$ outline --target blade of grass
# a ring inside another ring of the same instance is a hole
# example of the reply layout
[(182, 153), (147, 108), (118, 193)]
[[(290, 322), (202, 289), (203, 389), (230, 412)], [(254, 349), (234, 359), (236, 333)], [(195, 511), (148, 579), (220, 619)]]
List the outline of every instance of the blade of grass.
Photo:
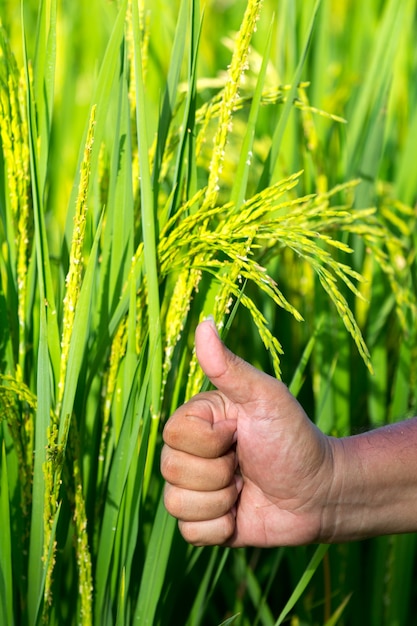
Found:
[[(138, 146), (141, 181), (140, 189), (141, 195), (141, 209), (144, 250), (145, 268), (147, 283), (147, 300), (149, 324), (149, 354), (152, 361), (152, 374), (151, 379), (152, 391), (151, 395), (152, 399), (151, 409), (153, 416), (157, 418), (160, 408), (160, 398), (162, 363), (161, 328), (159, 294), (159, 285), (157, 265), (156, 230), (156, 220), (153, 191), (149, 166), (149, 153), (147, 131), (147, 107), (145, 99), (145, 90), (142, 67), (141, 42), (141, 34), (139, 28), (139, 16), (137, 3), (134, 2), (132, 14), (134, 39), (134, 57), (136, 81), (136, 98)], [(157, 427), (157, 419), (155, 421)]]
[[(415, 535), (397, 535), (399, 536), (378, 537), (371, 542), (368, 565), (369, 586), (364, 591), (369, 599), (367, 603), (367, 620), (371, 626), (388, 626), (395, 623), (404, 625), (412, 623), (414, 617), (413, 566), (416, 556), (416, 540)], [(358, 615), (363, 614), (363, 610), (359, 610)]]
[(23, 3), (21, 16), (23, 33), (24, 65), (27, 90), (27, 106), (30, 164), (35, 234), (35, 245), (41, 307), (45, 312), (45, 318), (48, 330), (47, 334), (53, 374), (56, 381), (59, 368), (60, 343), (50, 260), (45, 223), (43, 194), (40, 176), (39, 157), (37, 148), (39, 136), (36, 109), (37, 105), (32, 88), (31, 73), (29, 67), (29, 61), (26, 48), (26, 36), (24, 24)]
[(255, 137), (256, 123), (258, 118), (262, 95), (264, 85), (271, 51), (273, 22), (272, 20), (266, 41), (262, 59), (262, 63), (252, 100), (245, 136), (242, 145), (238, 166), (236, 171), (236, 175), (230, 197), (231, 201), (238, 207), (244, 202), (249, 174), (254, 141)]
[(227, 619), (220, 624), (220, 626), (229, 626), (235, 622), (240, 616), (240, 614), (237, 614)]
[(374, 108), (373, 103), (378, 101), (387, 90), (387, 86), (391, 83), (392, 75), (393, 60), (396, 50), (396, 40), (400, 37), (402, 21), (404, 16), (405, 3), (400, 4), (395, 0), (391, 0), (385, 7), (383, 18), (379, 29), (375, 47), (373, 51), (371, 63), (365, 76), (361, 82), (361, 88), (351, 116), (349, 116), (349, 126), (348, 143), (346, 152), (347, 170), (350, 176), (362, 152), (360, 146), (365, 144), (368, 134), (365, 130), (367, 125), (367, 119), (370, 111)]
[(285, 552), (285, 548), (278, 548), (271, 559), (268, 575), (268, 581), (263, 585), (262, 589), (262, 593), (259, 599), (257, 607), (257, 613), (255, 621), (253, 626), (258, 626), (261, 619), (261, 615), (263, 610), (264, 605), (266, 605), (268, 596), (272, 587), (280, 565)]
[[(259, 582), (251, 564), (247, 560), (247, 555), (242, 551), (237, 551), (235, 558), (239, 563), (239, 569), (241, 573), (242, 585), (245, 584), (245, 596), (246, 594), (246, 589), (256, 611), (256, 618), (254, 624), (254, 626), (260, 623), (264, 626), (274, 626), (275, 622), (272, 612), (266, 601), (267, 597), (267, 592)], [(271, 577), (276, 573), (276, 569), (272, 568)]]
[(216, 583), (219, 578), (224, 567), (229, 553), (229, 549), (224, 550), (216, 569), (215, 571), (216, 562), (219, 560), (219, 547), (215, 546), (211, 552), (209, 561), (205, 568), (204, 573), (200, 582), (188, 620), (187, 624), (191, 626), (197, 626), (204, 622), (205, 611), (210, 602), (210, 599), (215, 587)]
[[(165, 218), (160, 220), (160, 228), (177, 208), (178, 200), (181, 196), (181, 192), (184, 182), (187, 186), (187, 197), (192, 197), (197, 190), (196, 185), (196, 179), (195, 136), (190, 130), (194, 128), (195, 124), (196, 100), (196, 91), (197, 55), (201, 31), (201, 23), (199, 19), (199, 0), (192, 0), (189, 17), (191, 42), (187, 81), (187, 94), (184, 109), (183, 120), (173, 180), (174, 191), (170, 200)], [(181, 59), (175, 53), (169, 71), (172, 65), (176, 74), (179, 72)], [(185, 34), (185, 24), (183, 28)], [(184, 175), (186, 178), (183, 182)]]
[(405, 145), (398, 164), (398, 170), (395, 183), (396, 189), (396, 195), (405, 202), (412, 204), (417, 194), (417, 178), (414, 172), (415, 138), (417, 135), (417, 109), (415, 109), (412, 115), (410, 122)]
[[(137, 538), (143, 531), (140, 525), (143, 515), (143, 491), (145, 480), (145, 471), (150, 428), (150, 419), (145, 419), (140, 430), (139, 441), (136, 446), (131, 448), (132, 453), (129, 459), (129, 469), (126, 479), (126, 488), (124, 492), (123, 523), (117, 524), (120, 532), (120, 546), (118, 558), (119, 565), (118, 580), (122, 578), (125, 589), (129, 589), (134, 574), (132, 568), (137, 542)], [(131, 304), (129, 308), (128, 331), (128, 341), (122, 376), (124, 383), (122, 387), (123, 393), (122, 402), (126, 405), (122, 414), (127, 415), (127, 404), (129, 400), (129, 386), (135, 380), (143, 380), (141, 370), (137, 370), (138, 357), (136, 351), (136, 291), (132, 284), (131, 291)], [(138, 411), (136, 419), (141, 421), (141, 415)], [(131, 622), (126, 618), (126, 623)]]
[(345, 335), (345, 328), (340, 324), (340, 320), (337, 320), (334, 331), (336, 344), (339, 348), (337, 364), (332, 378), (333, 394), (333, 404), (334, 426), (338, 435), (342, 435), (350, 431), (351, 425), (350, 421), (351, 411), (351, 404), (350, 400), (351, 394), (350, 348), (350, 344)]
[[(151, 397), (150, 410), (152, 417), (150, 436), (149, 436), (147, 465), (150, 471), (153, 463), (160, 418), (163, 356), (162, 358), (161, 320), (158, 267), (157, 237), (157, 214), (149, 164), (149, 152), (147, 132), (147, 105), (145, 95), (141, 47), (142, 40), (139, 25), (139, 16), (137, 3), (133, 3), (132, 17), (133, 21), (134, 47), (134, 62), (136, 81), (136, 116), (140, 178), (141, 215), (144, 255), (144, 265), (146, 284), (146, 297), (148, 313), (149, 339), (149, 353), (148, 357), (152, 365), (151, 384)], [(145, 493), (148, 488), (145, 484)]]
[(389, 317), (392, 313), (394, 302), (392, 298), (387, 298), (386, 290), (383, 279), (382, 272), (376, 267), (371, 278), (372, 282), (372, 295), (367, 318), (369, 343), (372, 357), (374, 363), (378, 364), (374, 376), (369, 376), (368, 401), (369, 418), (373, 427), (379, 426), (385, 423), (387, 414), (388, 356), (386, 346), (385, 330)]
[(295, 588), (286, 604), (275, 623), (275, 626), (280, 626), (288, 615), (302, 595), (321, 562), (329, 547), (328, 545), (319, 545), (316, 550), (307, 567), (299, 582)]
[(392, 388), (392, 396), (391, 403), (388, 414), (388, 420), (392, 422), (409, 417), (414, 416), (417, 407), (413, 405), (412, 399), (413, 395), (414, 384), (410, 375), (412, 371), (412, 366), (415, 353), (415, 334), (409, 332), (409, 335), (402, 340), (399, 352), (399, 361), (395, 373)]
[[(100, 147), (102, 143), (109, 111), (112, 110), (111, 101), (112, 89), (116, 75), (117, 77), (123, 39), (127, 4), (127, 0), (122, 0), (106, 49), (94, 87), (91, 99), (91, 107), (97, 104), (97, 110), (95, 126), (95, 145), (91, 157), (91, 172), (97, 172)], [(71, 241), (73, 226), (73, 211), (71, 207), (75, 207), (84, 148), (90, 123), (87, 118), (83, 137), (80, 146), (77, 166), (69, 204), (70, 208), (67, 212), (66, 233), (65, 241)], [(94, 216), (97, 223), (102, 208), (99, 204), (99, 214)]]
[(325, 622), (324, 626), (336, 626), (339, 622), (340, 618), (341, 618), (344, 611), (349, 602), (351, 595), (350, 593), (342, 602), (330, 618), (330, 619)]
[[(134, 245), (134, 217), (132, 175), (132, 151), (130, 125), (130, 112), (128, 96), (126, 46), (123, 46), (122, 57), (122, 66), (119, 78), (117, 102), (115, 136), (110, 173), (107, 219), (109, 230), (106, 234), (106, 242), (111, 250), (108, 292), (109, 309), (114, 307), (113, 303), (117, 302), (122, 286), (125, 282), (130, 268)], [(106, 253), (106, 258), (110, 251), (109, 249)]]
[(258, 191), (260, 191), (270, 184), (277, 181), (279, 178), (278, 172), (279, 166), (278, 158), (285, 129), (293, 106), (293, 102), (296, 96), (298, 87), (302, 74), (307, 55), (311, 42), (316, 19), (321, 2), (321, 0), (316, 0), (313, 10), (304, 45), (292, 82), (286, 101), (282, 109), (279, 121), (273, 135), (271, 148), (262, 173), (258, 187)]
[(144, 463), (142, 455), (147, 448), (150, 420), (147, 397), (149, 392), (148, 387), (152, 370), (149, 361), (146, 370), (141, 380), (141, 385), (139, 389), (135, 385), (136, 376), (142, 364), (139, 360), (132, 382), (132, 386), (119, 439), (113, 457), (109, 475), (106, 502), (102, 516), (99, 542), (97, 550), (97, 559), (95, 575), (96, 581), (96, 622), (100, 623), (105, 617), (105, 608), (108, 601), (108, 582), (111, 572), (110, 564), (112, 560), (116, 529), (119, 522), (119, 513), (128, 475), (136, 449), (140, 432), (142, 433), (141, 446), (141, 469)]
[(1, 462), (0, 489), (0, 525), (1, 529), (0, 538), (0, 609), (1, 623), (13, 626), (15, 622), (13, 616), (13, 589), (12, 566), (11, 527), (11, 519), (10, 515), (8, 477), (5, 442), (2, 439)]
[(153, 522), (151, 536), (147, 547), (147, 551), (142, 576), (141, 584), (133, 621), (134, 624), (140, 624), (140, 626), (153, 625), (155, 615), (157, 610), (161, 595), (165, 577), (166, 569), (169, 557), (176, 524), (176, 520), (167, 513), (164, 506), (162, 493), (160, 498), (155, 518)]
[(44, 577), (47, 564), (42, 562), (43, 550), (44, 524), (43, 507), (45, 486), (44, 482), (43, 467), (46, 457), (47, 435), (52, 404), (52, 395), (50, 375), (51, 364), (48, 347), (51, 346), (51, 354), (55, 354), (55, 373), (58, 373), (59, 341), (55, 310), (47, 241), (42, 207), (37, 154), (37, 138), (35, 106), (32, 94), (28, 60), (26, 52), (23, 12), (22, 3), (22, 17), (24, 57), (28, 98), (28, 118), (29, 142), (35, 238), (39, 292), (40, 323), (37, 362), (37, 379), (36, 388), (38, 401), (36, 414), (34, 455), (32, 516), (29, 545), (28, 604), (29, 623), (37, 625), (42, 600)]
[(321, 325), (321, 321), (320, 320), (313, 334), (310, 338), (303, 352), (302, 356), (298, 365), (293, 375), (293, 377), (288, 387), (291, 393), (296, 397), (297, 397), (303, 384), (304, 373), (308, 362), (315, 346), (317, 335), (319, 334)]
[(38, 19), (34, 66), (34, 95), (37, 107), (38, 131), (42, 148), (39, 154), (39, 170), (40, 188), (43, 192), (45, 185), (49, 152), (48, 148), (50, 141), (53, 105), (56, 59), (56, 31), (57, 9), (56, 0), (41, 0)]
[[(178, 91), (178, 87), (185, 49), (186, 44), (187, 26), (189, 18), (190, 8), (190, 4), (189, 0), (182, 0), (179, 9), (176, 25), (175, 33), (168, 74), (166, 80), (166, 87), (162, 102), (162, 108), (159, 116), (154, 163), (152, 175), (152, 182), (154, 194), (154, 202), (156, 207), (158, 196), (160, 171), (169, 130), (173, 117)], [(190, 55), (194, 59), (194, 50), (191, 48)], [(191, 3), (191, 11), (192, 11), (194, 3)]]
[(391, 551), (387, 565), (385, 581), (387, 585), (385, 592), (386, 604), (383, 619), (384, 626), (388, 626), (392, 624), (406, 624), (413, 620), (415, 616), (414, 611), (410, 614), (409, 607), (413, 605), (413, 575), (417, 543), (415, 534), (395, 536), (391, 538)]

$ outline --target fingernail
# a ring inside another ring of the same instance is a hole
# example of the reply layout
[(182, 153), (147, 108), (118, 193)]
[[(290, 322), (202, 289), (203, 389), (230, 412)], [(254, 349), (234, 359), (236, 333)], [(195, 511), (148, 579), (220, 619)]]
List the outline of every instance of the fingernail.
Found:
[(209, 322), (216, 334), (219, 338), (219, 333), (214, 319), (213, 315), (209, 314), (211, 315), (206, 316), (204, 320), (205, 321)]

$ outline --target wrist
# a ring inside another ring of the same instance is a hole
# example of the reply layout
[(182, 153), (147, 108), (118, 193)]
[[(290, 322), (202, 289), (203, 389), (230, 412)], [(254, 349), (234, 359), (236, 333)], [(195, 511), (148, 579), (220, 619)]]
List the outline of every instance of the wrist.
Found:
[(352, 438), (340, 438), (328, 437), (328, 441), (331, 452), (332, 464), (332, 473), (326, 502), (323, 511), (321, 541), (327, 543), (335, 543), (349, 541), (359, 538), (363, 538), (363, 504), (366, 499), (364, 492), (366, 487), (366, 480), (361, 458)]
[(417, 420), (413, 419), (363, 434), (339, 439), (328, 438), (333, 460), (333, 473), (323, 514), (321, 541), (330, 543), (357, 540), (379, 535), (413, 532), (417, 531), (417, 428)]

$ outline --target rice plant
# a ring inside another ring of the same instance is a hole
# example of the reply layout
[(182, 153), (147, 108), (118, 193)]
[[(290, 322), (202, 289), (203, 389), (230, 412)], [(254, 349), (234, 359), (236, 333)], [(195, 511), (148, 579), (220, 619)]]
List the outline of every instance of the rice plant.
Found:
[(22, 0), (20, 12), (8, 4), (1, 7), (0, 122), (1, 146), (0, 211), (0, 443), (0, 621), (12, 624), (280, 624), (291, 616), (292, 624), (410, 624), (415, 591), (410, 574), (415, 564), (415, 536), (386, 538), (359, 545), (268, 550), (197, 549), (184, 544), (163, 506), (159, 459), (161, 425), (177, 406), (207, 385), (193, 353), (193, 331), (200, 318), (213, 315), (226, 341), (246, 359), (286, 380), (322, 429), (337, 435), (404, 417), (416, 411), (415, 205), (417, 186), (412, 155), (417, 130), (415, 110), (415, 0), (382, 3), (263, 1), (201, 4), (196, 0), (166, 3), (95, 0), (87, 5), (43, 0)]

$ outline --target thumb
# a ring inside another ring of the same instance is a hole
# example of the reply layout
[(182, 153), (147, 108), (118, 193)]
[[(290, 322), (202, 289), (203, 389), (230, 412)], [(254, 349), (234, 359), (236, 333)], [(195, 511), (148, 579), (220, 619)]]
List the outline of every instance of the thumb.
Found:
[(219, 336), (214, 320), (209, 318), (200, 323), (197, 328), (195, 335), (196, 353), (200, 366), (213, 385), (233, 402), (240, 404), (251, 402), (257, 399), (265, 388), (265, 384), (271, 383), (275, 379), (258, 370), (226, 348)]

